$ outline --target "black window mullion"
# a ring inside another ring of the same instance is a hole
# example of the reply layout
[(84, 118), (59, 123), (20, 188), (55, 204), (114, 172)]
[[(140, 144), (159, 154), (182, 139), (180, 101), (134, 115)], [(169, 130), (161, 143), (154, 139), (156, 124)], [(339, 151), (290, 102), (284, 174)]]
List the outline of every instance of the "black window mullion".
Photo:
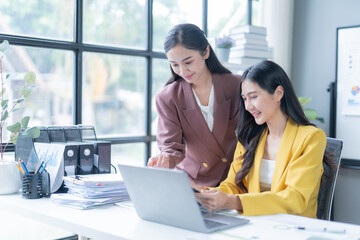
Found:
[(247, 3), (247, 25), (252, 25), (252, 0), (248, 0)]
[(75, 51), (75, 76), (74, 99), (74, 124), (82, 124), (82, 75), (83, 53), (83, 49), (82, 45), (83, 41), (83, 20), (82, 22), (83, 16), (83, 0), (76, 0), (75, 35), (75, 41), (79, 47)]
[(207, 37), (208, 27), (208, 0), (203, 0), (202, 21), (202, 27), (205, 34)]
[(150, 54), (147, 58), (147, 62), (146, 87), (145, 99), (146, 115), (146, 137), (150, 140), (146, 142), (145, 143), (145, 157), (144, 162), (146, 166), (147, 162), (147, 161), (151, 155), (151, 131), (152, 133), (151, 125), (152, 113), (151, 109), (152, 87), (152, 63), (153, 57), (152, 59), (151, 53), (153, 52), (152, 48), (153, 30), (153, 17), (152, 19), (153, 0), (147, 0), (147, 49)]

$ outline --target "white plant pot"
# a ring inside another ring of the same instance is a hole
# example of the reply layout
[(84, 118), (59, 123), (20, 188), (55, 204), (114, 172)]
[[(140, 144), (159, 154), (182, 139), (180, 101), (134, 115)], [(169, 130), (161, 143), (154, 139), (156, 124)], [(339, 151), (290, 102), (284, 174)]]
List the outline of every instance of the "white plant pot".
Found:
[(230, 53), (230, 49), (226, 48), (217, 48), (216, 50), (216, 54), (220, 62), (228, 62)]
[(6, 160), (0, 161), (0, 194), (12, 194), (16, 193), (20, 190), (21, 186), (21, 179), (20, 170), (16, 167), (16, 163), (13, 159), (11, 160)]

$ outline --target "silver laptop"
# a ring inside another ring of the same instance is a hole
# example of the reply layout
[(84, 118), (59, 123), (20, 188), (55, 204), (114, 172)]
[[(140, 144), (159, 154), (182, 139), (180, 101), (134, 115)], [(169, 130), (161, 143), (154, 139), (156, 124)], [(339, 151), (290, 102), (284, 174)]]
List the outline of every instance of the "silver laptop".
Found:
[(249, 220), (217, 213), (211, 213), (201, 209), (196, 199), (186, 173), (179, 170), (173, 170), (161, 168), (154, 168), (123, 165), (119, 164), (118, 166), (131, 199), (139, 217), (145, 220), (173, 226), (195, 231), (208, 233), (244, 224), (249, 222)]

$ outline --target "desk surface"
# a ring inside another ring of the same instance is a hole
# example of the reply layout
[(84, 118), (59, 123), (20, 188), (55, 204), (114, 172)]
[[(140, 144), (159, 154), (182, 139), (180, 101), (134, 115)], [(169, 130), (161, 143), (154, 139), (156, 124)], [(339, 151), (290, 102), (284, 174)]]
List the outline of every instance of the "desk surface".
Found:
[[(204, 234), (173, 227), (142, 220), (137, 215), (133, 208), (110, 205), (88, 210), (80, 210), (55, 204), (48, 199), (44, 198), (40, 199), (22, 199), (21, 194), (14, 195), (0, 195), (0, 208), (7, 211), (25, 216), (35, 220), (53, 225), (89, 238), (102, 239), (154, 239), (158, 240), (165, 239), (183, 240), (213, 239), (229, 240), (240, 239), (244, 240), (251, 239), (288, 239), (289, 235), (293, 239), (321, 239), (318, 237), (333, 239), (360, 239), (360, 226), (356, 225), (319, 220), (284, 214), (266, 216), (250, 217), (245, 217), (251, 220), (249, 224), (221, 232), (210, 234)], [(307, 226), (327, 227), (339, 229), (346, 229), (346, 234), (339, 234), (298, 230), (294, 227), (298, 225)]]

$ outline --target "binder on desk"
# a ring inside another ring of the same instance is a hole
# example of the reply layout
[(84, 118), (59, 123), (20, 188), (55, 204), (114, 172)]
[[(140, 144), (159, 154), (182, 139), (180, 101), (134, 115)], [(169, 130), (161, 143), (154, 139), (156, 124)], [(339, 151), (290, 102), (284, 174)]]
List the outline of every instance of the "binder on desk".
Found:
[(81, 142), (82, 140), (80, 129), (79, 127), (75, 126), (65, 126), (63, 127), (64, 131), (65, 138), (67, 142), (71, 141), (72, 142)]
[(65, 132), (63, 127), (57, 126), (49, 126), (47, 129), (49, 136), (50, 142), (66, 142)]
[(78, 146), (77, 144), (66, 143), (65, 149), (64, 152), (64, 176), (69, 176), (78, 174), (77, 168), (78, 162), (79, 151)]
[(89, 141), (97, 140), (96, 134), (94, 126), (86, 125), (77, 125), (78, 129), (79, 128), (81, 135), (81, 137), (82, 141), (86, 141), (91, 140)]
[(80, 169), (79, 170), (79, 174), (91, 174), (93, 173), (94, 161), (94, 146), (93, 144), (83, 143), (79, 145), (79, 165)]
[(76, 144), (78, 147), (78, 165), (77, 174), (83, 175), (87, 174), (91, 174), (93, 173), (94, 163), (94, 144), (90, 143), (82, 142), (67, 142), (70, 144)]
[(110, 173), (111, 171), (111, 142), (105, 141), (86, 141), (86, 142), (94, 144), (94, 169), (93, 173)]
[(50, 143), (50, 139), (47, 129), (47, 127), (39, 126), (41, 127), (38, 127), (40, 131), (40, 133), (39, 137), (38, 137), (32, 140), (35, 142), (37, 142)]

